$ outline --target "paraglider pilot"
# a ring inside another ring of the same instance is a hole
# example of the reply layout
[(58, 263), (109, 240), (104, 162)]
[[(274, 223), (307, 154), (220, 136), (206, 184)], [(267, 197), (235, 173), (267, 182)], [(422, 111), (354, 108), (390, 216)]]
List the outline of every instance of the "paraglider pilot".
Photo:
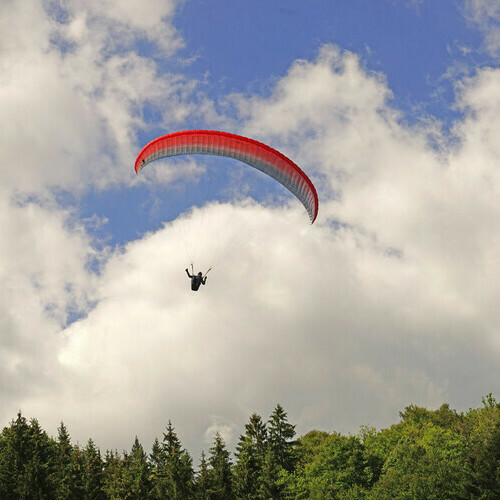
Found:
[(196, 291), (198, 290), (201, 284), (205, 285), (206, 284), (207, 276), (203, 277), (202, 272), (198, 272), (198, 274), (196, 275), (191, 275), (188, 270), (187, 267), (185, 270), (188, 276), (191, 280), (191, 290)]

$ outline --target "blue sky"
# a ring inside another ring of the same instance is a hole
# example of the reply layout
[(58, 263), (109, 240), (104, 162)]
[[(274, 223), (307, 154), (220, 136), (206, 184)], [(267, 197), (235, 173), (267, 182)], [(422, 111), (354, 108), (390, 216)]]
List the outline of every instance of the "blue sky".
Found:
[[(444, 128), (449, 128), (461, 113), (452, 106), (455, 99), (454, 86), (456, 74), (448, 74), (451, 68), (464, 73), (492, 62), (491, 58), (480, 49), (482, 40), (481, 32), (464, 16), (464, 5), (458, 1), (422, 2), (356, 0), (352, 2), (339, 1), (295, 2), (245, 2), (219, 1), (215, 3), (193, 0), (180, 5), (174, 17), (174, 24), (185, 44), (174, 59), (157, 58), (155, 45), (142, 50), (158, 62), (160, 72), (174, 70), (198, 82), (198, 89), (226, 111), (225, 101), (231, 93), (268, 96), (276, 81), (286, 74), (292, 62), (298, 59), (314, 59), (320, 47), (326, 44), (334, 44), (359, 56), (366, 71), (383, 74), (391, 93), (391, 105), (402, 112), (402, 119), (413, 123), (430, 116), (441, 121)], [(119, 244), (135, 239), (141, 231), (157, 229), (164, 220), (160, 212), (146, 214), (152, 186), (130, 190), (93, 191), (84, 198), (80, 207), (83, 217), (95, 213), (112, 221), (105, 230), (112, 243)], [(154, 127), (139, 134), (139, 148), (157, 136), (178, 129)], [(214, 128), (194, 112), (179, 128)], [(190, 205), (179, 200), (162, 208), (173, 215), (187, 209)], [(122, 224), (125, 206), (137, 206), (126, 224)], [(146, 113), (155, 119), (159, 110), (147, 108)], [(209, 197), (222, 196), (215, 188)], [(171, 197), (172, 193), (163, 192), (165, 197)], [(218, 186), (222, 179), (212, 185)]]
[[(0, 419), (7, 424), (20, 408), (53, 433), (63, 419), (75, 441), (85, 442), (91, 435), (102, 448), (127, 449), (136, 433), (147, 449), (170, 418), (196, 460), (218, 429), (232, 450), (247, 418), (255, 411), (267, 417), (279, 401), (300, 433), (313, 429), (356, 433), (361, 425), (386, 426), (398, 421), (398, 412), (410, 403), (434, 408), (446, 402), (461, 410), (480, 404), (481, 397), (498, 389), (500, 268), (496, 254), (500, 240), (500, 151), (497, 138), (500, 125), (500, 8), (496, 0), (215, 1), (173, 0), (29, 1), (0, 4), (0, 111), (4, 125), (0, 138), (5, 164), (0, 185), (0, 274), (4, 283), (0, 303)], [(320, 215), (312, 227), (301, 204), (273, 181), (230, 159), (196, 156), (155, 162), (137, 177), (132, 169), (140, 148), (160, 134), (192, 128), (224, 130), (260, 139), (293, 159), (315, 181), (320, 197)], [(195, 256), (195, 266), (205, 269), (217, 261), (206, 286), (194, 295), (183, 270)]]
[[(453, 98), (449, 91), (450, 84), (442, 78), (453, 63), (486, 62), (487, 58), (476, 53), (466, 57), (459, 50), (465, 46), (475, 50), (481, 45), (481, 34), (463, 17), (463, 7), (459, 1), (447, 0), (437, 3), (427, 2), (383, 1), (357, 0), (353, 1), (275, 2), (258, 1), (250, 3), (244, 2), (219, 1), (214, 4), (199, 0), (185, 3), (176, 17), (177, 25), (186, 42), (185, 54), (187, 58), (196, 57), (186, 72), (201, 80), (208, 73), (208, 87), (215, 97), (232, 92), (267, 93), (275, 80), (287, 72), (291, 62), (297, 59), (313, 59), (321, 45), (332, 43), (359, 54), (368, 70), (380, 72), (386, 76), (397, 106), (413, 115), (413, 106), (421, 106), (438, 117), (449, 118), (449, 105)], [(442, 87), (448, 90), (442, 102), (433, 95)]]

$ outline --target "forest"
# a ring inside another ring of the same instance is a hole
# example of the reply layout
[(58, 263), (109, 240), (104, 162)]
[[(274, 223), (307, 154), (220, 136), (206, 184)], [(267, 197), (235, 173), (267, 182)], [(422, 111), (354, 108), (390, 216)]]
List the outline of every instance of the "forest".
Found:
[(313, 430), (298, 438), (284, 408), (278, 404), (267, 420), (253, 412), (232, 454), (218, 432), (210, 448), (195, 461), (188, 450), (184, 449), (172, 423), (168, 421), (161, 439), (156, 438), (148, 452), (136, 437), (129, 451), (107, 451), (103, 454), (91, 438), (84, 446), (72, 444), (69, 432), (63, 422), (59, 425), (57, 437), (50, 437), (35, 418), (29, 420), (20, 413), (0, 434), (0, 499), (339, 499), (500, 499), (500, 404), (489, 394), (483, 398), (481, 407), (458, 413), (446, 404), (435, 410), (411, 405), (400, 412), (400, 421), (387, 429), (364, 427), (355, 435)]

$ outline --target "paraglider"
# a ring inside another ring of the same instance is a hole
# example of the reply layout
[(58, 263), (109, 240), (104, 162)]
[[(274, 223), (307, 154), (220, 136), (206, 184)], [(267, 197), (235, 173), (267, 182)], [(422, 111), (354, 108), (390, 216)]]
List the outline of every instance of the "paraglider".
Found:
[[(148, 164), (156, 160), (174, 156), (194, 154), (212, 155), (233, 158), (259, 170), (276, 180), (292, 193), (302, 204), (308, 213), (311, 224), (317, 219), (319, 204), (315, 187), (307, 175), (290, 159), (278, 151), (264, 144), (249, 138), (221, 131), (198, 130), (176, 132), (156, 138), (144, 147), (139, 154), (135, 162), (135, 170), (137, 174)], [(200, 273), (196, 275), (192, 274), (186, 269), (187, 274), (191, 278), (192, 290), (197, 291), (201, 284), (205, 285), (207, 276)]]
[(191, 290), (194, 291), (198, 291), (199, 287), (203, 284), (204, 285), (206, 284), (207, 276), (203, 276), (203, 272), (199, 272), (195, 275), (190, 274), (188, 269), (186, 268), (185, 270), (188, 276), (191, 280)]
[(234, 158), (265, 173), (279, 182), (291, 192), (304, 206), (313, 224), (317, 216), (319, 204), (316, 189), (309, 178), (294, 162), (278, 151), (260, 142), (241, 136), (219, 131), (194, 130), (177, 132), (159, 137), (145, 146), (139, 154), (135, 163), (135, 170), (137, 174), (150, 162), (167, 157), (192, 154), (198, 154), (211, 155)]

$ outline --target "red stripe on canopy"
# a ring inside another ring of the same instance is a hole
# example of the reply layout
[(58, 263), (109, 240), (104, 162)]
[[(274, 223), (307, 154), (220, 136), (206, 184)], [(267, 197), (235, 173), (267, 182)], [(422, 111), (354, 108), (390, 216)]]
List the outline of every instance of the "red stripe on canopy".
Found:
[(249, 138), (220, 131), (195, 130), (191, 131), (181, 131), (159, 137), (153, 140), (142, 149), (135, 162), (135, 170), (137, 175), (146, 164), (158, 159), (173, 156), (191, 154), (201, 154), (221, 156), (234, 158), (262, 171), (275, 179), (283, 185), (298, 198), (307, 210), (312, 224), (317, 217), (319, 205), (316, 189), (309, 178), (294, 162), (278, 151), (264, 144)]

